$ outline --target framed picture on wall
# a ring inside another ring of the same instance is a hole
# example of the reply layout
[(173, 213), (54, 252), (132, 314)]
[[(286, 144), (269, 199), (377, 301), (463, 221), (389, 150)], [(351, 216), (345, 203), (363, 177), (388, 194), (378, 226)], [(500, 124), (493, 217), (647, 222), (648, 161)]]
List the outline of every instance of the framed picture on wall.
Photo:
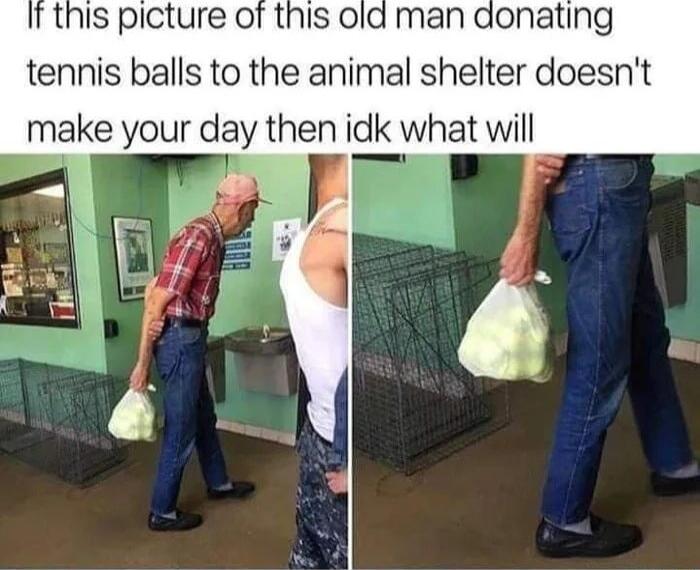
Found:
[(152, 226), (151, 220), (142, 218), (120, 217), (114, 216), (112, 220), (118, 281), (119, 297), (122, 302), (140, 299), (144, 299), (146, 287), (155, 274)]

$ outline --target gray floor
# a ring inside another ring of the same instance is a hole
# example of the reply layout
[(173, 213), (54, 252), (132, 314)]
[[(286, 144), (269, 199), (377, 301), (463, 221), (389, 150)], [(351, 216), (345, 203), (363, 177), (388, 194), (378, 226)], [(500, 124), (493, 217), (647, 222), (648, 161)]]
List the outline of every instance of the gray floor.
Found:
[[(355, 455), (355, 567), (451, 568), (558, 567), (655, 568), (666, 567), (697, 568), (700, 555), (700, 497), (657, 499), (649, 494), (647, 471), (627, 401), (609, 436), (594, 508), (599, 515), (640, 524), (645, 533), (646, 542), (640, 549), (621, 557), (600, 561), (550, 561), (538, 556), (533, 546), (533, 533), (537, 524), (540, 493), (561, 386), (561, 365), (556, 380), (545, 386), (518, 384), (512, 388), (512, 424), (505, 429), (410, 478), (399, 475), (361, 456)], [(700, 367), (677, 361), (674, 366), (696, 449), (700, 447)]]
[(160, 568), (167, 567), (204, 568), (208, 567), (269, 568), (286, 566), (289, 549), (294, 535), (294, 499), (297, 476), (297, 461), (293, 448), (241, 436), (223, 433), (222, 439), (231, 475), (257, 482), (258, 492), (254, 497), (242, 502), (207, 502), (196, 459), (189, 464), (181, 494), (181, 508), (202, 513), (206, 519), (203, 526), (191, 532), (156, 534), (149, 531), (146, 525), (149, 498), (158, 447), (154, 444), (133, 445), (130, 461), (127, 467), (91, 488), (79, 490), (7, 457), (0, 456), (0, 567)]

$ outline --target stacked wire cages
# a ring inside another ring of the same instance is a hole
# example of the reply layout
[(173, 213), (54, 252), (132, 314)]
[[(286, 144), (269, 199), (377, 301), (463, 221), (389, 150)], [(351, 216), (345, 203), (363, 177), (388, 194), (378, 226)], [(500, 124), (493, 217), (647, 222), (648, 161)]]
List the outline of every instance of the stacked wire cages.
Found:
[(372, 457), (408, 475), (430, 465), (455, 451), (505, 426), (509, 420), (508, 388), (504, 383), (473, 377), (459, 364), (457, 353), (468, 320), (495, 281), (492, 263), (462, 253), (451, 253), (433, 248), (356, 234), (354, 241), (353, 292), (353, 403), (354, 446)]
[(108, 433), (107, 426), (111, 412), (118, 400), (118, 381), (112, 376), (17, 359), (0, 362), (0, 451), (73, 484), (83, 486), (88, 485), (123, 462), (127, 456), (127, 448), (121, 445)]

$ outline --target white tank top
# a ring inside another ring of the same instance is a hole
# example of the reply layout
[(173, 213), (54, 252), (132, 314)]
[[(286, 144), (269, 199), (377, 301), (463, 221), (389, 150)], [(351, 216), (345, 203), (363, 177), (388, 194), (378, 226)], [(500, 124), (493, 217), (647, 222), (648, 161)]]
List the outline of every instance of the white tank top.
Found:
[(348, 308), (337, 306), (325, 300), (312, 289), (301, 269), (301, 256), (308, 236), (318, 222), (329, 210), (347, 202), (337, 197), (319, 211), (306, 229), (298, 234), (285, 258), (280, 277), (280, 285), (285, 301), (289, 325), (293, 336), (300, 365), (305, 375), (311, 398), (307, 411), (312, 425), (319, 435), (329, 442), (333, 440), (335, 421), (335, 394), (342, 375), (348, 366)]

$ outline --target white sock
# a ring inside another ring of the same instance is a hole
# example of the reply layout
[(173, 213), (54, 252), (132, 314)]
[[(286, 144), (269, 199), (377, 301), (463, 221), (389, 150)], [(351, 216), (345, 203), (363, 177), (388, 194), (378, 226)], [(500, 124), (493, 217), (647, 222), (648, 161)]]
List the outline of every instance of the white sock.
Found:
[(577, 523), (565, 525), (561, 525), (548, 521), (555, 526), (563, 530), (574, 533), (584, 535), (591, 535), (593, 534), (591, 526), (590, 516), (582, 521)]
[(230, 490), (234, 487), (233, 486), (231, 481), (228, 481), (228, 482), (222, 485), (215, 487), (214, 490), (219, 491), (226, 491)]
[(166, 514), (160, 515), (158, 515), (162, 518), (171, 519), (169, 520), (174, 520), (177, 518), (177, 514), (176, 511), (172, 511), (172, 512)]
[(693, 462), (681, 468), (671, 472), (664, 472), (663, 475), (667, 477), (680, 479), (687, 478), (696, 477), (700, 475), (700, 466), (697, 461), (693, 461)]

